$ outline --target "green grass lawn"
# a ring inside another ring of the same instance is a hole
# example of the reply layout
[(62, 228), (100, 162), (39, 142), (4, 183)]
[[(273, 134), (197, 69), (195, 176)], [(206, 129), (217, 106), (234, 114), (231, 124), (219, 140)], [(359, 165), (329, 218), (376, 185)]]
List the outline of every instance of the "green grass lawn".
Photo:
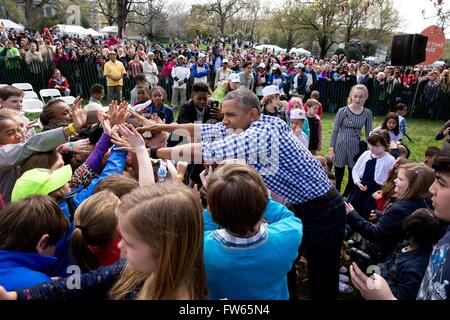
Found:
[[(440, 121), (434, 121), (419, 119), (407, 119), (407, 132), (413, 142), (408, 141), (406, 137), (403, 140), (410, 150), (411, 154), (410, 159), (414, 161), (420, 162), (424, 160), (425, 149), (430, 146), (443, 147), (443, 141), (436, 141), (434, 137), (444, 124)], [(333, 126), (334, 114), (330, 113), (324, 113), (322, 118), (323, 132), (323, 148), (322, 152), (326, 154), (328, 153), (328, 149), (331, 137), (331, 133)], [(373, 129), (381, 125), (384, 119), (381, 115), (373, 118)]]
[[(438, 131), (440, 130), (444, 123), (440, 121), (434, 121), (422, 119), (411, 119), (407, 118), (407, 133), (413, 142), (411, 142), (406, 138), (402, 139), (411, 151), (410, 160), (421, 162), (424, 160), (424, 156), (426, 149), (430, 146), (442, 147), (444, 143), (443, 141), (437, 141), (434, 139)], [(322, 118), (323, 132), (322, 131), (323, 139), (323, 147), (322, 154), (327, 155), (331, 137), (332, 127), (333, 129), (334, 114), (330, 113), (324, 113)], [(378, 116), (373, 118), (373, 128), (380, 127), (384, 119), (384, 116)], [(342, 185), (342, 191), (344, 190), (347, 183), (347, 173), (345, 173)]]

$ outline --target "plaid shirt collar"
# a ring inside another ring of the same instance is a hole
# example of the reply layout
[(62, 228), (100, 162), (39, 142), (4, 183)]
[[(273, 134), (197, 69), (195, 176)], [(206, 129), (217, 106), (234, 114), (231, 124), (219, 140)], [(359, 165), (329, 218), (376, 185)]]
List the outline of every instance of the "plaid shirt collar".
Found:
[(236, 237), (232, 235), (224, 229), (218, 229), (211, 233), (212, 238), (217, 241), (223, 246), (232, 249), (251, 249), (259, 246), (266, 242), (268, 238), (268, 223), (260, 223), (260, 228), (256, 235), (249, 238)]

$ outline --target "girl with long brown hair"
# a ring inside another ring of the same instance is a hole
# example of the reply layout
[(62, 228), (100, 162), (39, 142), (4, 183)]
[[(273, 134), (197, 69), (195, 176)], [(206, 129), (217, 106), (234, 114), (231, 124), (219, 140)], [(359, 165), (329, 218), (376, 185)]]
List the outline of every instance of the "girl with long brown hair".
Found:
[(122, 198), (117, 211), (119, 228), (122, 238), (119, 247), (124, 258), (116, 264), (81, 275), (79, 290), (68, 290), (69, 278), (57, 280), (27, 289), (6, 293), (0, 286), (0, 297), (20, 300), (77, 299), (110, 298), (116, 300), (180, 300), (207, 299), (207, 292), (203, 256), (203, 232), (202, 209), (199, 198), (187, 187), (181, 184), (164, 183), (136, 189)]

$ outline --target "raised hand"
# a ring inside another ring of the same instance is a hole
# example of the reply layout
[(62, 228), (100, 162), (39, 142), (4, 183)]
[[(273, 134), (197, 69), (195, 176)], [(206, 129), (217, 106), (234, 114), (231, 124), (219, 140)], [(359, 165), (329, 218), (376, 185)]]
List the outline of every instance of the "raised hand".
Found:
[(184, 176), (187, 170), (189, 163), (184, 161), (178, 161), (177, 164), (176, 169), (177, 171), (177, 175)]
[(203, 170), (200, 174), (200, 178), (203, 186), (205, 190), (207, 189), (208, 181), (209, 177), (212, 175), (213, 171), (212, 166), (208, 166), (208, 169)]
[(123, 123), (128, 119), (131, 114), (128, 110), (128, 105), (127, 101), (122, 101), (118, 106), (116, 101), (112, 101), (109, 106), (108, 114), (111, 126), (118, 125), (122, 124)]
[(77, 97), (74, 102), (72, 109), (72, 114), (73, 124), (76, 130), (78, 130), (84, 126), (86, 122), (87, 117), (87, 113), (83, 112), (81, 106), (83, 99), (79, 97)]
[(122, 125), (118, 126), (118, 131), (124, 140), (128, 141), (131, 147), (135, 148), (136, 149), (141, 147), (145, 148), (145, 142), (141, 134), (138, 132), (136, 130), (133, 126), (128, 126), (128, 127), (122, 124)]
[(97, 110), (98, 119), (102, 126), (104, 133), (109, 136), (112, 136), (112, 127), (109, 118), (106, 114), (99, 110), (98, 112)]
[(87, 155), (91, 153), (90, 152), (88, 148), (90, 144), (90, 142), (88, 138), (84, 139), (82, 139), (75, 142), (73, 144), (72, 150), (69, 150), (75, 153)]
[(28, 130), (32, 128), (36, 125), (38, 124), (38, 120), (33, 120), (28, 123), (26, 125), (27, 130)]
[[(156, 124), (155, 121), (147, 119), (142, 115), (131, 108), (128, 108), (128, 110), (133, 117), (140, 123), (140, 125), (144, 127), (151, 126), (154, 124)], [(139, 130), (141, 128), (138, 128), (138, 132)]]

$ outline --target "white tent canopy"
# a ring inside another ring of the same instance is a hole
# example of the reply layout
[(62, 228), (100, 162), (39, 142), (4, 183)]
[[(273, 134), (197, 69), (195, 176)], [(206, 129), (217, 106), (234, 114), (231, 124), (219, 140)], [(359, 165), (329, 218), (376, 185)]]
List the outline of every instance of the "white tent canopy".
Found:
[(55, 26), (61, 33), (69, 35), (78, 35), (85, 36), (89, 34), (90, 34), (88, 30), (83, 27), (75, 25), (65, 25), (59, 24)]
[(6, 30), (14, 29), (15, 30), (22, 31), (24, 30), (24, 26), (20, 24), (18, 24), (10, 20), (6, 19), (0, 19), (1, 25), (2, 23)]
[(99, 30), (100, 33), (118, 33), (118, 26), (107, 26)]
[(89, 32), (87, 33), (95, 37), (97, 37), (103, 35), (99, 32), (91, 28), (90, 28), (85, 31)]
[(290, 48), (292, 49), (288, 52), (290, 53), (294, 53), (298, 55), (302, 55), (310, 57), (311, 56), (311, 52), (302, 48)]
[(255, 49), (260, 50), (268, 49), (269, 53), (270, 52), (281, 53), (279, 52), (285, 53), (286, 51), (287, 50), (275, 45), (263, 44), (264, 45), (259, 45), (254, 47)]

